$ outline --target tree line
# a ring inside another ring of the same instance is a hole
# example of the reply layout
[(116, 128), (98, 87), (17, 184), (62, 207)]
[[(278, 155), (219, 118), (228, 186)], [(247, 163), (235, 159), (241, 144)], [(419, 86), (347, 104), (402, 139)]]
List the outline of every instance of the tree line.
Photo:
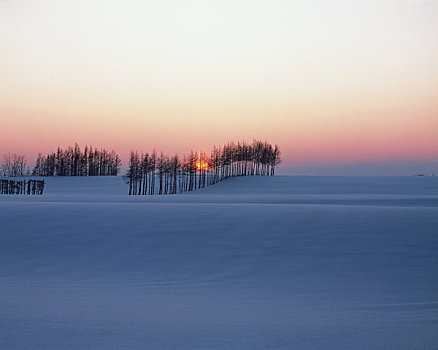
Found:
[(0, 179), (0, 194), (19, 195), (42, 195), (44, 190), (45, 184), (45, 180), (31, 180), (33, 179), (25, 180), (20, 180)]
[(136, 151), (131, 151), (128, 171), (125, 178), (129, 184), (129, 195), (139, 195), (172, 194), (190, 191), (212, 185), (229, 177), (253, 175), (274, 176), (276, 167), (281, 163), (280, 152), (278, 145), (273, 146), (266, 141), (255, 140), (251, 143), (239, 142), (230, 142), (222, 147), (214, 147), (210, 154), (193, 152), (181, 159), (178, 155), (170, 156), (165, 155), (161, 152), (159, 156), (155, 150), (151, 153), (144, 153), (140, 154)]
[(101, 176), (118, 175), (120, 171), (121, 161), (117, 153), (113, 151), (108, 151), (105, 149), (98, 149), (91, 146), (85, 146), (83, 152), (76, 143), (73, 147), (69, 147), (65, 149), (58, 147), (57, 151), (43, 155), (39, 152), (32, 174), (36, 176)]
[[(274, 175), (276, 167), (281, 163), (279, 147), (260, 140), (253, 140), (252, 143), (240, 142), (230, 142), (221, 147), (214, 147), (210, 153), (202, 152), (191, 152), (181, 158), (177, 155), (171, 156), (164, 155), (162, 152), (158, 155), (156, 151), (140, 154), (136, 151), (131, 152), (128, 172), (124, 177), (129, 184), (129, 195), (136, 195), (173, 194), (182, 192), (191, 191), (211, 185), (230, 177), (252, 175)], [(1, 175), (7, 177), (30, 176), (96, 176), (119, 175), (121, 164), (120, 158), (116, 152), (86, 146), (82, 151), (77, 143), (72, 147), (65, 149), (58, 147), (57, 151), (44, 155), (39, 152), (33, 172), (29, 170), (24, 156), (15, 154), (4, 155), (0, 167)]]

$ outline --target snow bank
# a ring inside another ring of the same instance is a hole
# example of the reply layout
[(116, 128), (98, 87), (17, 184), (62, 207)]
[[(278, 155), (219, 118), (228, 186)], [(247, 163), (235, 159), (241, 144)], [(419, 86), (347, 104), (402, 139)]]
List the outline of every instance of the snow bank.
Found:
[(15, 349), (354, 349), (434, 349), (438, 341), (438, 178), (254, 177), (230, 179), (204, 190), (179, 195), (128, 197), (127, 186), (120, 177), (96, 178), (48, 178), (44, 196), (0, 196), (0, 349)]

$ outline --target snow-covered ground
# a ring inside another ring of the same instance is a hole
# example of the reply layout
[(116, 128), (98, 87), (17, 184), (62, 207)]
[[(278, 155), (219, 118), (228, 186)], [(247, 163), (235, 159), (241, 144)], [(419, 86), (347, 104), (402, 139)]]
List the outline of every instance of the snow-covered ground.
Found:
[(234, 178), (197, 192), (164, 196), (127, 196), (128, 187), (120, 177), (86, 178), (48, 178), (44, 196), (0, 196), (0, 350), (199, 349), (438, 349), (438, 177), (279, 177)]

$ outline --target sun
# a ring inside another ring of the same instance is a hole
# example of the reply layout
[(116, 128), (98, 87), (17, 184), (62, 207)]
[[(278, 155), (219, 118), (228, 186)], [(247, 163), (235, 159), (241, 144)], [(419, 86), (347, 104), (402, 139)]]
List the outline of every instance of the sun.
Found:
[(199, 159), (196, 163), (196, 169), (199, 171), (207, 171), (209, 169), (209, 165), (208, 162), (200, 160)]

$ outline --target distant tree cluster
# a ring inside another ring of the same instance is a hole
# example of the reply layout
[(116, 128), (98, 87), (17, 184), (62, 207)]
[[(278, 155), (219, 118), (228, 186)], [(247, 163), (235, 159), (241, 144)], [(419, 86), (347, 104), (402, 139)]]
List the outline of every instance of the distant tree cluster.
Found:
[(203, 152), (197, 153), (192, 151), (189, 156), (184, 156), (181, 160), (177, 155), (170, 157), (162, 153), (158, 156), (156, 152), (139, 154), (136, 150), (131, 152), (128, 171), (126, 177), (129, 184), (129, 195), (174, 194), (206, 187), (230, 177), (253, 175), (274, 175), (276, 167), (281, 163), (280, 152), (278, 145), (273, 146), (266, 142), (255, 140), (250, 144), (243, 142), (231, 142), (219, 148), (214, 147), (210, 155)]
[(83, 152), (76, 143), (75, 146), (64, 149), (58, 147), (57, 151), (44, 156), (40, 153), (37, 158), (35, 167), (31, 175), (40, 176), (99, 176), (118, 175), (121, 165), (121, 161), (118, 155), (113, 151), (108, 151), (104, 149), (95, 149), (91, 146), (85, 146)]
[(45, 182), (44, 180), (31, 180), (33, 179), (25, 180), (20, 180), (0, 179), (0, 194), (19, 195), (42, 195), (44, 190)]
[(3, 155), (2, 164), (1, 162), (0, 171), (1, 175), (7, 177), (15, 177), (26, 176), (29, 174), (29, 170), (27, 169), (25, 157), (24, 155), (10, 154), (6, 154), (8, 155)]

